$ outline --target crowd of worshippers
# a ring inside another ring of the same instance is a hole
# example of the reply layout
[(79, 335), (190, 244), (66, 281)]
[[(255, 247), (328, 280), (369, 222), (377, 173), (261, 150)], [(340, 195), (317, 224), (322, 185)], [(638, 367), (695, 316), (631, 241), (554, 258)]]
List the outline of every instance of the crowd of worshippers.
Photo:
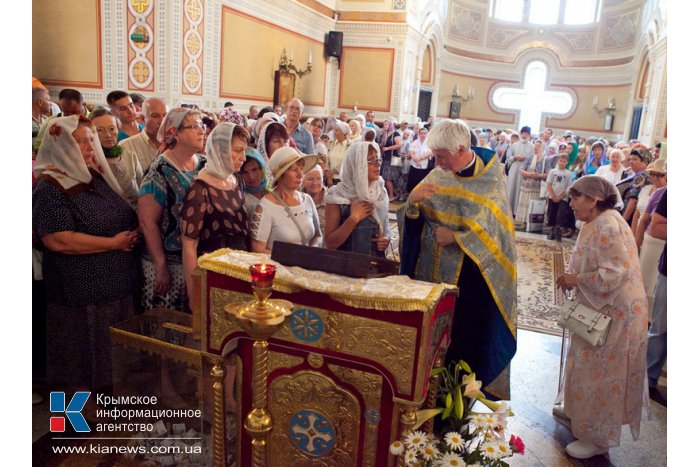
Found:
[[(295, 98), (282, 107), (250, 108), (246, 117), (229, 105), (216, 114), (188, 104), (170, 109), (163, 99), (111, 91), (103, 104), (87, 105), (79, 91), (66, 88), (59, 93), (57, 110), (45, 88), (33, 88), (33, 266), (35, 285), (42, 287), (46, 302), (47, 379), (53, 383), (96, 388), (109, 384), (111, 368), (108, 345), (91, 346), (89, 342), (109, 342), (108, 327), (139, 312), (161, 307), (186, 311), (194, 308), (192, 274), (199, 256), (222, 248), (269, 253), (276, 240), (384, 257), (390, 247), (389, 201), (405, 198), (430, 170), (431, 153), (425, 141), (430, 124), (398, 125), (391, 119), (376, 123), (372, 111), (350, 118), (343, 112), (336, 118), (302, 118), (305, 106)], [(83, 362), (66, 370), (65, 361)]]
[[(636, 139), (611, 143), (604, 138), (588, 137), (578, 137), (569, 130), (558, 136), (549, 127), (538, 135), (532, 135), (530, 127), (524, 125), (519, 134), (511, 130), (498, 130), (484, 129), (478, 136), (478, 145), (494, 150), (503, 164), (507, 182), (507, 192), (517, 230), (539, 231), (542, 227), (550, 232), (547, 239), (561, 241), (562, 237), (570, 238), (576, 236), (577, 228), (573, 213), (570, 208), (567, 191), (573, 182), (585, 175), (597, 175), (606, 179), (616, 186), (620, 196), (617, 208), (631, 227), (640, 247), (649, 224), (651, 215), (667, 186), (665, 143), (657, 143), (652, 151)], [(533, 219), (538, 216), (542, 218), (539, 222)]]
[[(79, 91), (65, 88), (58, 95), (58, 105), (50, 101), (47, 89), (36, 86), (33, 90), (33, 231), (35, 239), (35, 277), (43, 279), (48, 305), (48, 322), (58, 334), (77, 324), (65, 319), (67, 308), (99, 304), (109, 312), (93, 311), (102, 320), (116, 323), (136, 310), (147, 310), (160, 306), (182, 310), (191, 308), (193, 270), (200, 255), (224, 248), (269, 253), (275, 240), (382, 256), (390, 249), (389, 202), (403, 200), (435, 166), (434, 157), (425, 140), (433, 122), (398, 123), (392, 118), (376, 123), (374, 111), (326, 118), (304, 116), (304, 104), (295, 98), (284, 106), (250, 107), (246, 117), (228, 103), (218, 114), (185, 104), (171, 109), (163, 99), (118, 91), (109, 92), (104, 103), (88, 105)], [(495, 150), (507, 176), (507, 194), (517, 226), (525, 223), (532, 200), (548, 199), (548, 222), (553, 240), (575, 233), (575, 221), (565, 198), (569, 184), (582, 175), (598, 173), (619, 186), (621, 211), (642, 244), (654, 205), (666, 183), (665, 157), (659, 158), (660, 146), (652, 153), (637, 141), (612, 145), (603, 139), (579, 139), (569, 131), (557, 138), (549, 128), (534, 138), (527, 126), (518, 133), (508, 130), (474, 129), (471, 144)]]

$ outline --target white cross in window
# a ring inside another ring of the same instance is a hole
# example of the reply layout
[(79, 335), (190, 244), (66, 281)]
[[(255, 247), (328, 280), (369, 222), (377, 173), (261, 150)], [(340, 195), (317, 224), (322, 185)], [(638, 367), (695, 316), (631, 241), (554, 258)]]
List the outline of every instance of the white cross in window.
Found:
[(564, 92), (550, 91), (545, 91), (546, 77), (546, 69), (543, 62), (533, 62), (527, 66), (524, 82), (523, 89), (502, 87), (496, 90), (493, 95), (493, 103), (503, 109), (520, 111), (520, 118), (518, 129), (526, 125), (531, 127), (532, 135), (539, 133), (542, 114), (547, 113), (558, 115), (563, 115), (570, 111), (573, 101), (570, 95)]

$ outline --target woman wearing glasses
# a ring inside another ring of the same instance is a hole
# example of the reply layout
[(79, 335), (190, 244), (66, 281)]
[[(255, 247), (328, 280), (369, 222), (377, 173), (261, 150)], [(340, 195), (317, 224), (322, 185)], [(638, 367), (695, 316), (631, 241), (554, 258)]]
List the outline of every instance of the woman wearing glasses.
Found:
[(145, 175), (140, 187), (137, 208), (139, 223), (144, 236), (147, 249), (142, 254), (142, 264), (144, 277), (143, 298), (143, 307), (147, 310), (160, 306), (182, 310), (186, 308), (186, 288), (182, 271), (182, 247), (180, 225), (180, 213), (185, 195), (200, 171), (204, 167), (206, 160), (203, 155), (197, 153), (204, 145), (205, 125), (201, 122), (199, 111), (183, 107), (171, 109), (159, 129), (158, 138), (161, 143), (158, 155)]
[(328, 153), (326, 147), (323, 143), (320, 138), (324, 128), (324, 122), (322, 118), (316, 117), (311, 120), (309, 129), (312, 135), (314, 144), (314, 154), (319, 155), (326, 157)]
[(389, 244), (388, 197), (380, 171), (382, 163), (379, 146), (373, 142), (361, 142), (350, 145), (341, 167), (342, 178), (340, 183), (330, 188), (326, 196), (325, 240), (327, 248), (354, 252), (383, 257)]

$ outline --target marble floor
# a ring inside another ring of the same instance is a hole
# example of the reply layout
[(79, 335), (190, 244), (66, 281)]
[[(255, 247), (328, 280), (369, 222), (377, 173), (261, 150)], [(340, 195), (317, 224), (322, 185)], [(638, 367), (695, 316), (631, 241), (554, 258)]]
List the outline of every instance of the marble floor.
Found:
[[(551, 414), (552, 405), (558, 390), (561, 337), (528, 331), (518, 330), (518, 349), (511, 365), (511, 408), (516, 416), (509, 419), (509, 431), (522, 438), (526, 446), (526, 455), (516, 457), (510, 462), (510, 466), (527, 466), (531, 467), (550, 466), (615, 466), (619, 467), (662, 466), (667, 464), (667, 408), (651, 400), (651, 420), (642, 420), (639, 440), (634, 442), (627, 426), (623, 427), (620, 447), (611, 448), (608, 454), (581, 461), (568, 457), (564, 451), (565, 446), (574, 439), (569, 429), (555, 420)], [(659, 388), (665, 395), (665, 382), (661, 380)]]

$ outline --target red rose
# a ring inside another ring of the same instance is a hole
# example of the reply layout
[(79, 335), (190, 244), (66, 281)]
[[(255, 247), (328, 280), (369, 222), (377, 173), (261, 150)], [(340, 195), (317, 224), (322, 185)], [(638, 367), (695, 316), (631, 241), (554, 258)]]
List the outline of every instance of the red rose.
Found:
[(514, 454), (519, 454), (524, 455), (525, 449), (525, 445), (521, 438), (514, 435), (511, 435), (509, 442), (510, 447), (511, 449)]
[(62, 129), (59, 125), (55, 124), (54, 126), (53, 124), (49, 130), (49, 134), (57, 137), (61, 135)]

